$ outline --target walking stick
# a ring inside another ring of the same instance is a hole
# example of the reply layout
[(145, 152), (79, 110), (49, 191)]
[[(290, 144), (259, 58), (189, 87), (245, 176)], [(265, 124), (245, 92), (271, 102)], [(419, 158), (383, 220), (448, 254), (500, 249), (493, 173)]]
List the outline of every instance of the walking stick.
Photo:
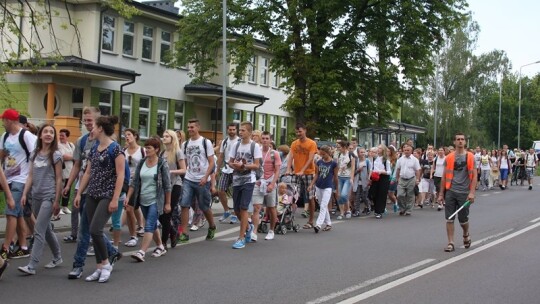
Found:
[(463, 205), (448, 218), (448, 220), (452, 219), (457, 214), (464, 208), (470, 206), (471, 202), (467, 200)]

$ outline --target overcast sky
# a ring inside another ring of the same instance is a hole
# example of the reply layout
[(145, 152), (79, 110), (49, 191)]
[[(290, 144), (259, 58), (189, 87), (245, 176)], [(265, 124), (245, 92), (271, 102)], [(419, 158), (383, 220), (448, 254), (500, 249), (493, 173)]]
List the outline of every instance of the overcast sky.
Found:
[[(476, 53), (479, 54), (490, 51), (494, 49), (504, 50), (511, 61), (514, 71), (518, 72), (520, 67), (529, 63), (540, 61), (540, 0), (516, 0), (512, 1), (504, 0), (468, 0), (469, 4), (469, 8), (473, 13), (473, 19), (478, 22), (480, 29), (478, 43), (478, 47)], [(522, 68), (523, 75), (533, 76), (540, 73), (540, 63)]]

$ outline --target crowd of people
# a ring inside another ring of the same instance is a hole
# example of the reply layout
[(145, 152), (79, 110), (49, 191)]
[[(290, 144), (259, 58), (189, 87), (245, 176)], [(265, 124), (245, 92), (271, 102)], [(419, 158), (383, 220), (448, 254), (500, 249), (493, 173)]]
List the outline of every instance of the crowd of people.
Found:
[[(68, 129), (57, 130), (49, 123), (32, 130), (23, 125), (19, 113), (12, 109), (5, 110), (1, 117), (6, 131), (0, 143), (3, 165), (0, 169), (0, 183), (6, 199), (6, 236), (0, 252), (0, 277), (8, 265), (8, 259), (30, 257), (28, 264), (17, 269), (28, 275), (35, 275), (46, 243), (54, 256), (44, 268), (54, 268), (63, 262), (60, 246), (51, 222), (68, 213), (71, 218), (71, 233), (62, 240), (77, 245), (69, 280), (82, 277), (87, 256), (95, 256), (95, 270), (86, 277), (86, 281), (108, 282), (115, 264), (122, 256), (120, 251), (122, 230), (125, 225), (130, 238), (122, 246), (140, 248), (130, 257), (138, 262), (144, 262), (151, 243), (156, 243), (151, 257), (161, 257), (178, 244), (190, 242), (189, 232), (198, 230), (208, 223), (206, 239), (213, 240), (217, 229), (211, 206), (214, 199), (221, 203), (224, 211), (218, 222), (240, 223), (239, 235), (232, 245), (233, 249), (242, 249), (249, 243), (257, 242), (263, 220), (270, 224), (264, 240), (274, 240), (279, 215), (290, 205), (305, 207), (301, 213), (307, 220), (302, 229), (312, 229), (315, 233), (332, 230), (332, 217), (339, 220), (372, 215), (377, 219), (383, 219), (390, 209), (402, 216), (410, 216), (415, 208), (429, 206), (445, 213), (448, 243), (444, 251), (454, 251), (454, 220), (456, 216), (463, 230), (463, 243), (467, 249), (472, 243), (468, 228), (468, 203), (473, 203), (476, 189), (486, 191), (495, 187), (506, 189), (509, 179), (522, 185), (527, 179), (530, 191), (538, 160), (534, 151), (510, 151), (506, 145), (501, 151), (483, 149), (467, 150), (465, 134), (457, 133), (452, 146), (438, 148), (415, 149), (411, 140), (398, 147), (381, 145), (368, 149), (358, 146), (355, 139), (337, 141), (336, 147), (326, 146), (318, 147), (317, 142), (307, 137), (306, 126), (300, 123), (295, 126), (296, 140), (290, 145), (275, 146), (270, 133), (253, 130), (252, 122), (230, 123), (224, 140), (214, 143), (199, 134), (200, 124), (197, 119), (187, 120), (188, 137), (181, 131), (165, 130), (162, 137), (153, 136), (146, 139), (141, 147), (138, 131), (131, 129), (123, 130), (124, 146), (120, 145), (114, 133), (118, 118), (113, 116), (101, 116), (98, 108), (86, 107), (83, 111), (82, 123), (88, 132), (73, 143), (68, 142), (70, 134)], [(109, 220), (111, 236), (103, 232)], [(232, 195), (233, 207), (228, 206)], [(68, 209), (71, 196), (73, 205)]]

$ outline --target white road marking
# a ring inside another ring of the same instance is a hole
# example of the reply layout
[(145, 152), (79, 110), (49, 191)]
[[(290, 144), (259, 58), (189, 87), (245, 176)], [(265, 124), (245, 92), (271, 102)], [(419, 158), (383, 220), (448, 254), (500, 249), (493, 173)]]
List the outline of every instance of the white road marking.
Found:
[(314, 300), (307, 302), (307, 304), (318, 304), (326, 302), (341, 296), (355, 291), (369, 286), (376, 283), (390, 278), (401, 274), (435, 261), (435, 259), (427, 259), (411, 265), (397, 270), (372, 279), (368, 280), (356, 285), (347, 288), (342, 290)]
[[(489, 236), (483, 239), (475, 241), (472, 242), (471, 246), (476, 246), (481, 244), (489, 240), (497, 238), (501, 236), (509, 233), (515, 230), (512, 228), (513, 229), (509, 229), (497, 234)], [(460, 248), (464, 248), (463, 244), (462, 246), (461, 244)]]
[(536, 223), (517, 231), (502, 238), (487, 244), (441, 262), (399, 279), (363, 293), (340, 302), (337, 304), (351, 304), (356, 303), (386, 291), (403, 284), (447, 266), (490, 248), (513, 238), (540, 226), (540, 223)]
[(540, 221), (540, 217), (538, 218), (537, 218), (533, 220), (530, 221), (530, 223), (534, 223)]
[(489, 196), (491, 194), (486, 193), (485, 194), (481, 194), (480, 196), (485, 197), (485, 196)]

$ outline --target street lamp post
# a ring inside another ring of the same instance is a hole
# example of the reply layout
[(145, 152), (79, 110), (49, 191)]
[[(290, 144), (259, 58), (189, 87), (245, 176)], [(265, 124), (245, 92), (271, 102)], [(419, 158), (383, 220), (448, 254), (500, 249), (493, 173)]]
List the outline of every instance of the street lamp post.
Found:
[[(227, 34), (226, 36), (227, 28), (227, 4), (226, 0), (223, 0), (222, 5), (222, 16), (223, 20), (222, 31), (222, 75), (223, 79), (222, 90), (222, 139), (225, 139), (227, 132), (226, 122), (227, 116), (227, 96), (228, 78), (227, 55), (227, 40), (226, 42)], [(219, 128), (216, 124), (216, 130)], [(216, 117), (218, 114), (216, 112)]]
[(540, 63), (540, 60), (530, 63), (526, 64), (521, 66), (519, 70), (519, 92), (518, 111), (518, 143), (517, 148), (520, 149), (520, 130), (521, 112), (521, 82), (522, 74), (521, 72), (523, 67), (525, 67), (531, 65)]
[(502, 92), (503, 76), (501, 76), (499, 91), (499, 112), (498, 131), (498, 137), (497, 148), (500, 149), (500, 145), (501, 129), (501, 120), (502, 96)]

